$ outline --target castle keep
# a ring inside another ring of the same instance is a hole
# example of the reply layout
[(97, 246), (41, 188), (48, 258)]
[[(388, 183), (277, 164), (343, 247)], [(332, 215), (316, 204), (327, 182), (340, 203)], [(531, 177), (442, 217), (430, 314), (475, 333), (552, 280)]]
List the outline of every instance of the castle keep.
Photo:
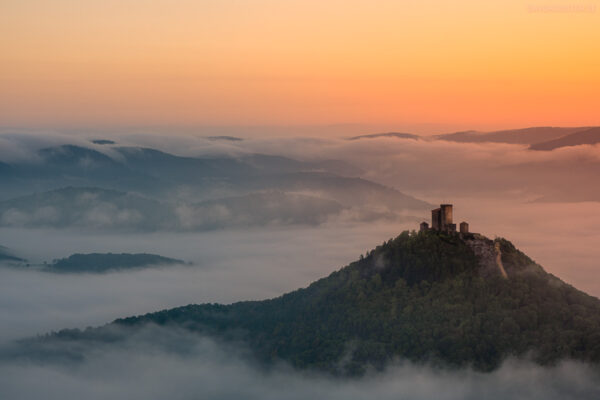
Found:
[[(441, 204), (440, 207), (431, 211), (432, 219), (430, 228), (428, 222), (422, 222), (420, 225), (420, 231), (426, 231), (431, 230), (449, 233), (457, 233), (457, 225), (453, 221), (453, 208), (452, 204)], [(469, 226), (467, 222), (461, 222), (459, 228), (461, 234), (469, 234)]]

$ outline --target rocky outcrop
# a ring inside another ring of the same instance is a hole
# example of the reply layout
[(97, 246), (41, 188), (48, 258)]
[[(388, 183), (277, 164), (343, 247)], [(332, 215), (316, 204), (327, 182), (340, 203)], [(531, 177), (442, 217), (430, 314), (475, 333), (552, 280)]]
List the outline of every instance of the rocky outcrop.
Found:
[(499, 273), (505, 278), (507, 278), (507, 274), (502, 263), (501, 257), (502, 255), (499, 243), (485, 237), (485, 236), (477, 234), (470, 234), (469, 237), (464, 239), (465, 243), (470, 247), (478, 258), (481, 269), (480, 270), (481, 275), (485, 277), (495, 275)]

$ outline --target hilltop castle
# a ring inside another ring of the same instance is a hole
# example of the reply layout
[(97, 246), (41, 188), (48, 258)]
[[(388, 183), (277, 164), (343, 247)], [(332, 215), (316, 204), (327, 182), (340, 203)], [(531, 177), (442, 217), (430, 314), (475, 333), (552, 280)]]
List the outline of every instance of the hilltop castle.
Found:
[[(457, 233), (457, 227), (455, 223), (453, 223), (453, 208), (452, 204), (441, 204), (440, 207), (431, 211), (432, 215), (432, 223), (430, 228), (428, 222), (422, 222), (420, 225), (420, 231), (426, 231), (431, 230), (449, 233)], [(469, 226), (467, 222), (461, 222), (459, 228), (460, 234), (469, 234)]]

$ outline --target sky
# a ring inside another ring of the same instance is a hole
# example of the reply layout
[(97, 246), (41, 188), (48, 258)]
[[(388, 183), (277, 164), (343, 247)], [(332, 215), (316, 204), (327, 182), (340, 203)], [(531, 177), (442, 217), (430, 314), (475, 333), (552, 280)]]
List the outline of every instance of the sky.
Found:
[[(364, 130), (402, 130), (428, 134), (465, 129), (492, 129), (544, 125), (575, 126), (600, 125), (600, 74), (600, 2), (592, 0), (573, 1), (563, 0), (444, 1), (288, 0), (198, 0), (192, 1), (90, 0), (9, 0), (0, 2), (0, 125), (16, 127), (75, 127), (142, 126), (190, 127), (354, 126)], [(322, 129), (322, 135), (338, 135), (339, 129)]]

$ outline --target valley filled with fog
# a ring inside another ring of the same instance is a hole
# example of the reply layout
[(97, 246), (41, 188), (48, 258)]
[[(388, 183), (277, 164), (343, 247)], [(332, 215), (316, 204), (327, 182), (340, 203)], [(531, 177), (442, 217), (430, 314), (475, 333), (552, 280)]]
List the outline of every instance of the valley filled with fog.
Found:
[[(196, 303), (224, 303), (271, 298), (307, 285), (350, 263), (379, 244), (430, 219), (430, 208), (441, 203), (454, 203), (455, 222), (468, 221), (473, 232), (507, 238), (549, 272), (593, 296), (600, 296), (598, 273), (600, 208), (600, 186), (595, 184), (600, 170), (600, 148), (596, 145), (567, 146), (549, 151), (529, 150), (529, 143), (455, 141), (442, 137), (382, 137), (354, 139), (276, 138), (209, 138), (200, 135), (160, 136), (148, 134), (106, 134), (100, 138), (45, 132), (0, 133), (0, 250), (20, 260), (0, 261), (0, 343), (7, 348), (15, 340), (61, 329), (103, 325), (115, 319)], [(564, 398), (598, 394), (593, 375), (585, 365), (560, 365), (550, 368), (533, 367), (525, 361), (511, 361), (490, 375), (469, 371), (440, 371), (399, 361), (382, 374), (372, 374), (353, 382), (332, 380), (324, 376), (298, 372), (283, 364), (266, 373), (243, 357), (245, 349), (224, 347), (210, 339), (163, 332), (145, 332), (163, 339), (186, 343), (186, 350), (154, 348), (142, 339), (125, 344), (126, 349), (92, 352), (82, 364), (45, 367), (32, 363), (0, 363), (0, 397), (12, 398), (28, 378), (43, 381), (49, 398), (58, 398), (61, 392), (95, 399), (128, 392), (128, 398), (190, 398), (190, 394), (212, 385), (216, 397), (281, 398), (327, 397), (332, 398), (396, 397), (399, 392), (413, 398), (477, 398), (493, 392), (498, 399), (513, 396), (512, 386), (533, 383), (529, 397)], [(38, 267), (75, 253), (150, 253), (182, 260), (184, 264), (93, 274), (54, 274)], [(121, 375), (133, 380), (156, 380), (156, 387), (137, 390), (118, 377), (112, 387), (100, 386), (100, 381)], [(236, 376), (236, 386), (229, 386), (227, 376)], [(30, 389), (29, 397), (41, 395)]]

